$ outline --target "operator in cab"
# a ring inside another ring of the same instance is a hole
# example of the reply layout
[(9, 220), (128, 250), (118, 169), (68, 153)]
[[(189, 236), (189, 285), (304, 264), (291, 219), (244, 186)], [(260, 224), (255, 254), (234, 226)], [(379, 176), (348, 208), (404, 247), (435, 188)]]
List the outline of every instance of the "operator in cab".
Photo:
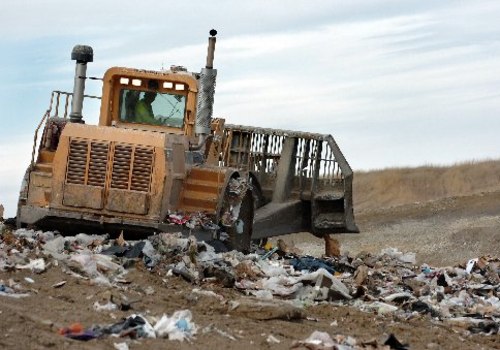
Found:
[(152, 103), (155, 101), (157, 94), (156, 92), (148, 91), (144, 93), (143, 98), (138, 101), (135, 108), (135, 122), (147, 124), (158, 124), (158, 121), (154, 117), (154, 115), (152, 107)]

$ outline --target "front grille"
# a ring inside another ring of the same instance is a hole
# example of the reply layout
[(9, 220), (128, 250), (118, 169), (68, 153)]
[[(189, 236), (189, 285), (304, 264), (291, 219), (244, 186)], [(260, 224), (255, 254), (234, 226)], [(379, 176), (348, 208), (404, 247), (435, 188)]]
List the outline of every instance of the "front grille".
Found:
[[(99, 187), (105, 187), (108, 168), (111, 170), (111, 175), (110, 188), (143, 192), (149, 192), (150, 190), (153, 167), (154, 153), (153, 147), (141, 146), (121, 143), (105, 142), (76, 138), (71, 138), (70, 143), (68, 161), (66, 176), (66, 183), (70, 184), (87, 185)], [(113, 150), (113, 160), (111, 168), (107, 166), (110, 155), (110, 150)]]
[(150, 188), (154, 153), (152, 147), (137, 146), (124, 144), (116, 144), (113, 163), (113, 170), (112, 175), (111, 188), (139, 191), (142, 192), (149, 192)]

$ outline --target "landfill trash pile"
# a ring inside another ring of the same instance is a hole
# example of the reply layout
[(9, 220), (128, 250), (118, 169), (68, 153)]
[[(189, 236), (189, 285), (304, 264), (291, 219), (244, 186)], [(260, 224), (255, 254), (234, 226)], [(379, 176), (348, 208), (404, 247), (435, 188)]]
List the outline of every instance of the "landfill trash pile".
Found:
[[(127, 284), (127, 270), (139, 261), (151, 272), (163, 278), (182, 278), (193, 284), (193, 295), (209, 295), (227, 306), (227, 314), (236, 313), (255, 320), (268, 320), (272, 319), (293, 320), (306, 318), (303, 310), (310, 306), (319, 304), (348, 305), (366, 312), (406, 320), (428, 316), (433, 322), (446, 324), (466, 334), (479, 333), (486, 335), (499, 334), (500, 318), (500, 259), (489, 256), (480, 257), (454, 266), (438, 268), (426, 265), (416, 266), (415, 254), (389, 248), (376, 255), (365, 253), (352, 257), (346, 254), (336, 258), (321, 258), (297, 255), (294, 250), (284, 251), (278, 247), (256, 248), (250, 255), (228, 250), (219, 242), (201, 242), (192, 237), (184, 237), (179, 233), (160, 233), (138, 241), (127, 241), (121, 236), (114, 240), (105, 235), (91, 235), (81, 234), (71, 237), (64, 237), (55, 232), (46, 232), (21, 229), (15, 231), (3, 230), (0, 242), (0, 271), (30, 270), (35, 274), (40, 274), (57, 265), (67, 274), (94, 284), (121, 289)], [(151, 309), (148, 315), (134, 313), (122, 321), (107, 325), (93, 325), (86, 328), (78, 324), (60, 329), (60, 334), (73, 339), (86, 340), (115, 335), (135, 338), (167, 338), (173, 340), (193, 340), (198, 329), (189, 310), (180, 310), (171, 316), (165, 315), (159, 317)], [(23, 298), (31, 297), (30, 282), (27, 278), (24, 283), (0, 280), (0, 297)], [(92, 307), (97, 312), (130, 309), (131, 301), (108, 298), (105, 303), (95, 302)], [(245, 297), (240, 300), (225, 300), (222, 296), (208, 289), (215, 284), (240, 291)], [(350, 340), (322, 339), (325, 348), (356, 349), (357, 345)], [(310, 339), (295, 344), (308, 348)], [(62, 280), (52, 288), (61, 288), (67, 282)], [(379, 344), (371, 347), (383, 349), (387, 345)], [(155, 293), (147, 288), (144, 293)]]
[(237, 252), (216, 253), (214, 248), (207, 243), (190, 240), (169, 234), (159, 237), (163, 245), (163, 252), (193, 251), (192, 245), (197, 245), (196, 253), (178, 256), (180, 262), (170, 265), (167, 269), (191, 282), (198, 284), (215, 279), (226, 287), (233, 287), (262, 300), (283, 299), (300, 308), (323, 302), (353, 306), (361, 310), (378, 314), (391, 314), (406, 320), (428, 314), (436, 321), (443, 321), (473, 333), (498, 334), (500, 323), (500, 259), (487, 256), (471, 260), (467, 263), (441, 268), (430, 267), (426, 264), (417, 267), (415, 253), (404, 253), (392, 248), (384, 249), (378, 256), (362, 253), (355, 257), (346, 256), (320, 259), (313, 257), (290, 254), (275, 248), (267, 252), (262, 251), (247, 255)]
[(309, 337), (301, 341), (295, 341), (291, 348), (293, 349), (297, 349), (326, 350), (384, 350), (396, 349), (397, 350), (406, 350), (410, 348), (406, 344), (402, 344), (392, 333), (383, 344), (379, 344), (376, 339), (374, 339), (367, 341), (361, 342), (351, 336), (337, 335), (332, 338), (327, 332), (314, 331)]

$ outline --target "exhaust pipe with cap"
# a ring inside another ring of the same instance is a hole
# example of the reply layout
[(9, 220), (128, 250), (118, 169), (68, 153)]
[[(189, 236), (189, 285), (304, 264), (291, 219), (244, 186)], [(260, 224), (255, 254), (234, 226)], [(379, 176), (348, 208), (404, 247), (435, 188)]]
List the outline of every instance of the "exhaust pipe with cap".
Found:
[(206, 66), (202, 69), (200, 73), (197, 103), (195, 133), (198, 137), (198, 144), (190, 146), (192, 150), (197, 150), (202, 148), (211, 133), (211, 127), (215, 90), (217, 70), (213, 69), (214, 55), (217, 31), (213, 29), (210, 32), (206, 62)]
[(76, 45), (73, 49), (71, 55), (71, 59), (76, 61), (73, 95), (70, 117), (70, 122), (79, 123), (84, 123), (82, 114), (86, 75), (87, 65), (88, 62), (93, 62), (93, 51), (92, 47), (84, 45)]

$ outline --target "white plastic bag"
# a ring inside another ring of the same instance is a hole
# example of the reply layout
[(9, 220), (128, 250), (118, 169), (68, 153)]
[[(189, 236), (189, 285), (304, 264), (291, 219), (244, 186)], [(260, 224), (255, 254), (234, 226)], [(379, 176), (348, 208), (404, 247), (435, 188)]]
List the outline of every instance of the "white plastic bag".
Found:
[(167, 338), (170, 340), (177, 340), (182, 341), (195, 335), (197, 330), (196, 325), (192, 321), (192, 314), (190, 310), (181, 310), (176, 312), (169, 318), (165, 313), (161, 318), (155, 325), (154, 328), (157, 337)]

